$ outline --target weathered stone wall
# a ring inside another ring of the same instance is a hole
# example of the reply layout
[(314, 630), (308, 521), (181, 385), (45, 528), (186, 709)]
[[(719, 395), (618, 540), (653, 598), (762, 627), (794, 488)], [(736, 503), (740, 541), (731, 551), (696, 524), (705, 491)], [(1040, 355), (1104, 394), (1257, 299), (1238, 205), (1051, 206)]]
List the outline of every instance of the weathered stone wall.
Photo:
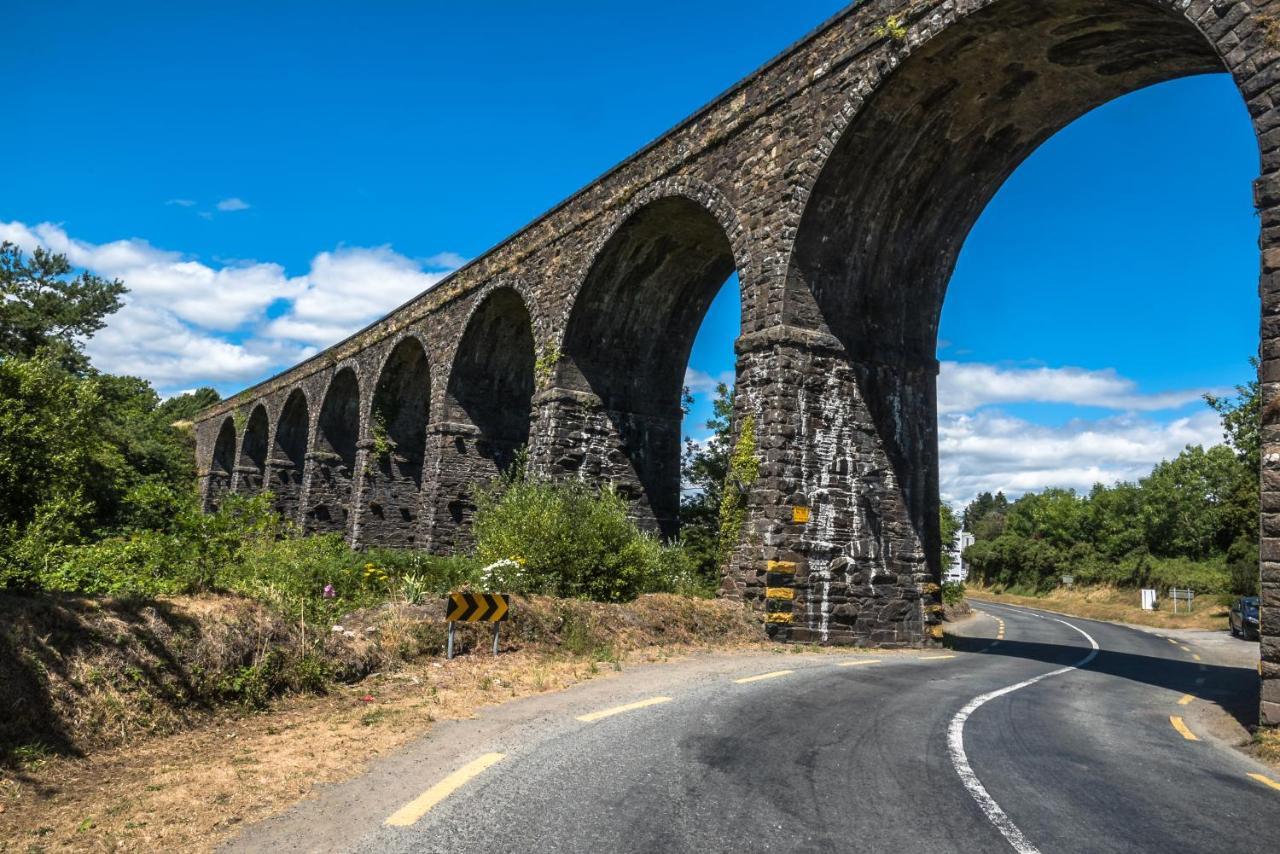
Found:
[[(633, 499), (637, 516), (670, 529), (675, 412), (669, 402), (709, 294), (732, 268), (740, 277), (743, 305), (738, 371), (739, 423), (750, 412), (757, 423), (761, 477), (748, 488), (744, 535), (725, 576), (725, 593), (759, 604), (778, 637), (860, 643), (925, 644), (933, 633), (937, 544), (936, 330), (947, 281), (970, 226), (1004, 179), (1042, 140), (1095, 105), (1144, 85), (1187, 74), (1228, 70), (1238, 83), (1258, 132), (1262, 165), (1257, 195), (1262, 227), (1262, 376), (1265, 401), (1262, 544), (1264, 718), (1280, 723), (1280, 251), (1280, 3), (1262, 0), (874, 0), (850, 8), (664, 136), (435, 288), (347, 341), (203, 414), (197, 430), (203, 489), (211, 505), (231, 484), (220, 434), (231, 412), (244, 419), (263, 402), (272, 432), (262, 478), (280, 491), (281, 507), (314, 525), (314, 507), (349, 512), (346, 529), (355, 541), (391, 541), (370, 515), (373, 504), (406, 508), (405, 479), (368, 466), (374, 388), (390, 347), (409, 333), (424, 342), (431, 389), (415, 543), (442, 550), (464, 543), (474, 482), (500, 470), (514, 440), (508, 423), (464, 406), (469, 383), (492, 389), (521, 377), (510, 411), (522, 413), (533, 468), (557, 476), (614, 482)], [(508, 285), (518, 289), (530, 319), (521, 352), (533, 341), (535, 396), (524, 357), (518, 369), (475, 356), (510, 343), (505, 337), (462, 348), (484, 298)], [(359, 375), (359, 418), (344, 422), (357, 452), (349, 464), (317, 430), (330, 382), (342, 365)], [(277, 436), (285, 400), (296, 391), (305, 394), (308, 454), (301, 480)], [(235, 473), (252, 489), (254, 472)]]

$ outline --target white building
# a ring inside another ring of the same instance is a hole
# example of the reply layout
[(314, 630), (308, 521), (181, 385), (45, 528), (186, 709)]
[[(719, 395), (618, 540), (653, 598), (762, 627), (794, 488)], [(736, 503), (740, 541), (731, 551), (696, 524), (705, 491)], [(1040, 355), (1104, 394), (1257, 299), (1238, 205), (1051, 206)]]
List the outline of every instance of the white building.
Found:
[(963, 553), (965, 549), (974, 543), (974, 536), (962, 529), (956, 536), (951, 553), (951, 563), (944, 572), (944, 582), (963, 582), (967, 581), (969, 570), (967, 563), (963, 559)]

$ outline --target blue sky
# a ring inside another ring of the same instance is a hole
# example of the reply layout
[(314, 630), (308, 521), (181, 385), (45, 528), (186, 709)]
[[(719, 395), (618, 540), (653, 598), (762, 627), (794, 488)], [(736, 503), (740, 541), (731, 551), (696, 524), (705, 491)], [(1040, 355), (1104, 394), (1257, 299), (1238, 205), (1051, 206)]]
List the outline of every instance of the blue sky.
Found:
[[(638, 7), (579, 2), (459, 4), (238, 3), (22, 4), (6, 16), (13, 31), (50, 35), (14, 41), (0, 56), (7, 111), (19, 130), (0, 135), (0, 155), (11, 165), (0, 201), (0, 231), (29, 246), (41, 242), (131, 286), (130, 304), (90, 346), (105, 369), (144, 375), (168, 393), (206, 383), (230, 393), (337, 339), (432, 284), (463, 260), (476, 256), (662, 132), (842, 7), (835, 1), (673, 3), (659, 0)], [(1197, 396), (1244, 381), (1257, 338), (1257, 222), (1249, 197), (1258, 157), (1243, 104), (1228, 78), (1213, 76), (1167, 83), (1103, 106), (1051, 139), (1006, 183), (967, 242), (944, 311), (939, 352), (943, 497), (960, 502), (983, 488), (1023, 489), (1134, 477), (1190, 442), (1215, 442), (1220, 431)], [(731, 287), (715, 303), (693, 349), (691, 384), (697, 391), (731, 370), (738, 307)], [(709, 402), (704, 391), (687, 427), (698, 438)]]

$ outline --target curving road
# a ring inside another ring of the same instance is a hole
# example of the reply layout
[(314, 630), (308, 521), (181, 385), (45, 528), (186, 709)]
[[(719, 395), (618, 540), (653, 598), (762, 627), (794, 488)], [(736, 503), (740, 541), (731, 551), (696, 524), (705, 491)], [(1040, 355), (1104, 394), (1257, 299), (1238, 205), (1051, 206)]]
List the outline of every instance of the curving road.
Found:
[(235, 850), (405, 852), (833, 852), (1183, 852), (1278, 851), (1273, 820), (1280, 810), (1280, 776), (1214, 740), (1204, 711), (1211, 702), (1234, 700), (1247, 709), (1257, 687), (1248, 645), (1224, 639), (1195, 643), (1119, 626), (980, 602), (981, 614), (961, 625), (948, 653), (853, 655), (788, 652), (706, 657), (630, 671), (619, 677), (486, 710), (477, 720), (436, 726), (430, 736), (351, 783), (335, 787), (279, 818), (246, 830), (231, 846)]

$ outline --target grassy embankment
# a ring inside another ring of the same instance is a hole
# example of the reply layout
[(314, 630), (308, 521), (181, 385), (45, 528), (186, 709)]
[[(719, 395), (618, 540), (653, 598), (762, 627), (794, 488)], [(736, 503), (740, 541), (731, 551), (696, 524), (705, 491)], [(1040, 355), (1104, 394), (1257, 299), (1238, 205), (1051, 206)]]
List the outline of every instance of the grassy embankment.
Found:
[(436, 720), (467, 718), (483, 706), (563, 687), (622, 669), (624, 663), (663, 659), (703, 649), (745, 648), (764, 643), (761, 625), (744, 608), (724, 602), (658, 594), (620, 605), (539, 597), (519, 597), (503, 630), (502, 656), (488, 655), (488, 628), (460, 630), (462, 657), (443, 661), (444, 626), (437, 600), (428, 605), (387, 604), (344, 616), (338, 629), (286, 619), (252, 599), (222, 595), (164, 598), (139, 602), (52, 596), (0, 595), (0, 684), (4, 684), (0, 739), (0, 850), (209, 850), (243, 823), (264, 818), (305, 797), (315, 785), (354, 777), (373, 758), (424, 734)]
[(1153, 627), (1212, 630), (1226, 630), (1228, 606), (1220, 604), (1217, 596), (1203, 596), (1198, 599), (1190, 613), (1173, 613), (1171, 601), (1162, 598), (1156, 611), (1141, 610), (1138, 590), (1103, 587), (1084, 587), (1060, 588), (1044, 595), (1021, 595), (1004, 592), (998, 589), (971, 585), (966, 588), (966, 596), (973, 600), (1028, 606), (1084, 618), (1120, 622)]

